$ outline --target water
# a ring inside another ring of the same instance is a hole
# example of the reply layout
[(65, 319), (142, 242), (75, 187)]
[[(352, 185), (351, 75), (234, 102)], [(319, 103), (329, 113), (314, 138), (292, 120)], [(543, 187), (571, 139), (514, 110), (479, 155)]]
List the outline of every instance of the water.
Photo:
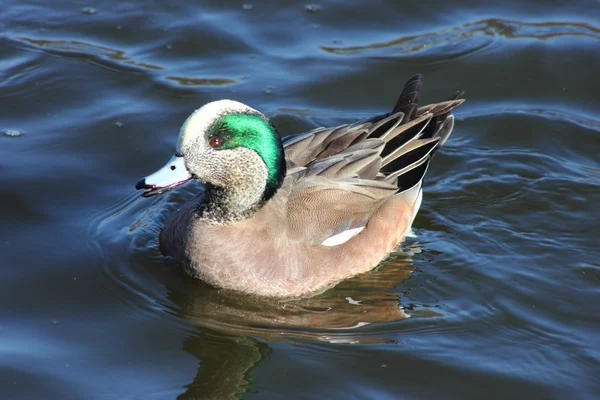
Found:
[[(284, 399), (513, 398), (596, 398), (600, 396), (600, 249), (600, 161), (599, 81), (600, 53), (600, 14), (598, 1), (410, 2), (328, 1), (283, 5), (278, 2), (43, 2), (6, 0), (0, 15), (0, 252), (0, 391), (2, 399), (210, 398)], [(468, 101), (456, 111), (456, 129), (428, 172), (423, 206), (414, 226), (415, 236), (377, 270), (350, 280), (313, 299), (295, 302), (266, 302), (216, 290), (186, 276), (158, 253), (156, 236), (167, 215), (199, 188), (192, 185), (157, 199), (141, 199), (133, 187), (136, 180), (160, 167), (172, 154), (179, 126), (191, 111), (209, 101), (228, 97), (242, 101), (272, 116), (283, 135), (318, 127), (350, 122), (390, 109), (405, 79), (418, 72), (425, 74), (424, 102), (444, 100), (457, 89), (466, 89)]]

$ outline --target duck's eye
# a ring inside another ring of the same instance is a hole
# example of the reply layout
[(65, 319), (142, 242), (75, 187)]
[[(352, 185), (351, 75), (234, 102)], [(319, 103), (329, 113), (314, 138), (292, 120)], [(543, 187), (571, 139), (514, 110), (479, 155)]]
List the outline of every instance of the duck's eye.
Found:
[(208, 139), (208, 141), (209, 145), (213, 148), (217, 148), (221, 146), (222, 144), (222, 140), (220, 137), (216, 136), (210, 136)]

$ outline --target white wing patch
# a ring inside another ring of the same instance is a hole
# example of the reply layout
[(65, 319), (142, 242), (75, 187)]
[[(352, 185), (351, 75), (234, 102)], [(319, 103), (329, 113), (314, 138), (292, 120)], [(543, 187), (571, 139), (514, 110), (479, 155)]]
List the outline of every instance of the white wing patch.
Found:
[[(320, 245), (327, 246), (334, 246), (342, 244), (346, 242), (355, 236), (362, 231), (365, 227), (360, 227), (356, 228), (350, 229), (325, 239)], [(415, 201), (414, 214), (411, 221), (411, 226), (421, 206), (423, 193), (419, 185), (417, 197)], [(407, 236), (414, 235), (409, 227), (409, 231), (407, 232)]]
[(359, 233), (365, 228), (363, 227), (359, 227), (344, 231), (340, 233), (330, 237), (324, 240), (321, 244), (325, 246), (335, 246), (346, 242)]

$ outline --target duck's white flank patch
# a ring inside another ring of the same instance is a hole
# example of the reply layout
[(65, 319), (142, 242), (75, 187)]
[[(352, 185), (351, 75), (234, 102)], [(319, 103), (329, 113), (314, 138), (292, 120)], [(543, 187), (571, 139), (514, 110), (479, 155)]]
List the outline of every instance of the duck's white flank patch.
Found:
[[(324, 240), (321, 244), (325, 246), (335, 246), (346, 242), (359, 233), (365, 228), (363, 227), (359, 227), (344, 231), (340, 233), (330, 237)], [(411, 221), (411, 226), (420, 208), (422, 201), (423, 194), (422, 190), (419, 185), (417, 197), (415, 201), (414, 214)], [(411, 234), (412, 230), (408, 229), (407, 236)]]
[(423, 192), (420, 188), (416, 199), (415, 201), (414, 212), (414, 213), (412, 218), (408, 229), (406, 233), (405, 232), (405, 237), (409, 237), (413, 238), (417, 237), (412, 228), (412, 225), (416, 216), (417, 215), (421, 205), (423, 196)]
[(361, 302), (363, 301), (357, 300), (352, 299), (352, 297), (346, 297), (345, 299), (347, 300), (349, 304), (354, 305), (361, 305)]
[(411, 228), (410, 227), (405, 235), (405, 237), (414, 238), (418, 237), (417, 236), (413, 229)]
[(327, 246), (335, 246), (344, 243), (362, 231), (365, 227), (358, 227), (360, 228), (355, 228), (347, 230), (326, 239), (322, 243), (322, 245)]
[(412, 226), (412, 222), (415, 219), (417, 214), (420, 209), (422, 202), (423, 197), (423, 193), (422, 189), (420, 189), (416, 200), (414, 210), (415, 208), (415, 212), (412, 219), (411, 224)]

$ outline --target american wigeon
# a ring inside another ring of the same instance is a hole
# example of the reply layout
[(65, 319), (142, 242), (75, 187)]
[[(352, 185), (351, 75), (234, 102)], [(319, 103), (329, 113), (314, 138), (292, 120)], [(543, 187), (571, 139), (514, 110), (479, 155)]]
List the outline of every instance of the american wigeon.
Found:
[(458, 92), (449, 101), (418, 107), (422, 77), (418, 75), (408, 81), (391, 112), (349, 125), (318, 129), (281, 140), (275, 127), (263, 114), (239, 102), (226, 100), (209, 103), (191, 114), (181, 128), (175, 154), (162, 169), (137, 182), (136, 189), (145, 189), (142, 195), (146, 197), (166, 192), (195, 178), (206, 184), (204, 194), (184, 204), (165, 224), (159, 239), (161, 251), (181, 262), (189, 273), (215, 286), (267, 297), (294, 297), (307, 296), (325, 289), (346, 278), (371, 270), (401, 241), (409, 230), (421, 204), (423, 179), (433, 155), (453, 131), (454, 119), (450, 112), (464, 101)]

